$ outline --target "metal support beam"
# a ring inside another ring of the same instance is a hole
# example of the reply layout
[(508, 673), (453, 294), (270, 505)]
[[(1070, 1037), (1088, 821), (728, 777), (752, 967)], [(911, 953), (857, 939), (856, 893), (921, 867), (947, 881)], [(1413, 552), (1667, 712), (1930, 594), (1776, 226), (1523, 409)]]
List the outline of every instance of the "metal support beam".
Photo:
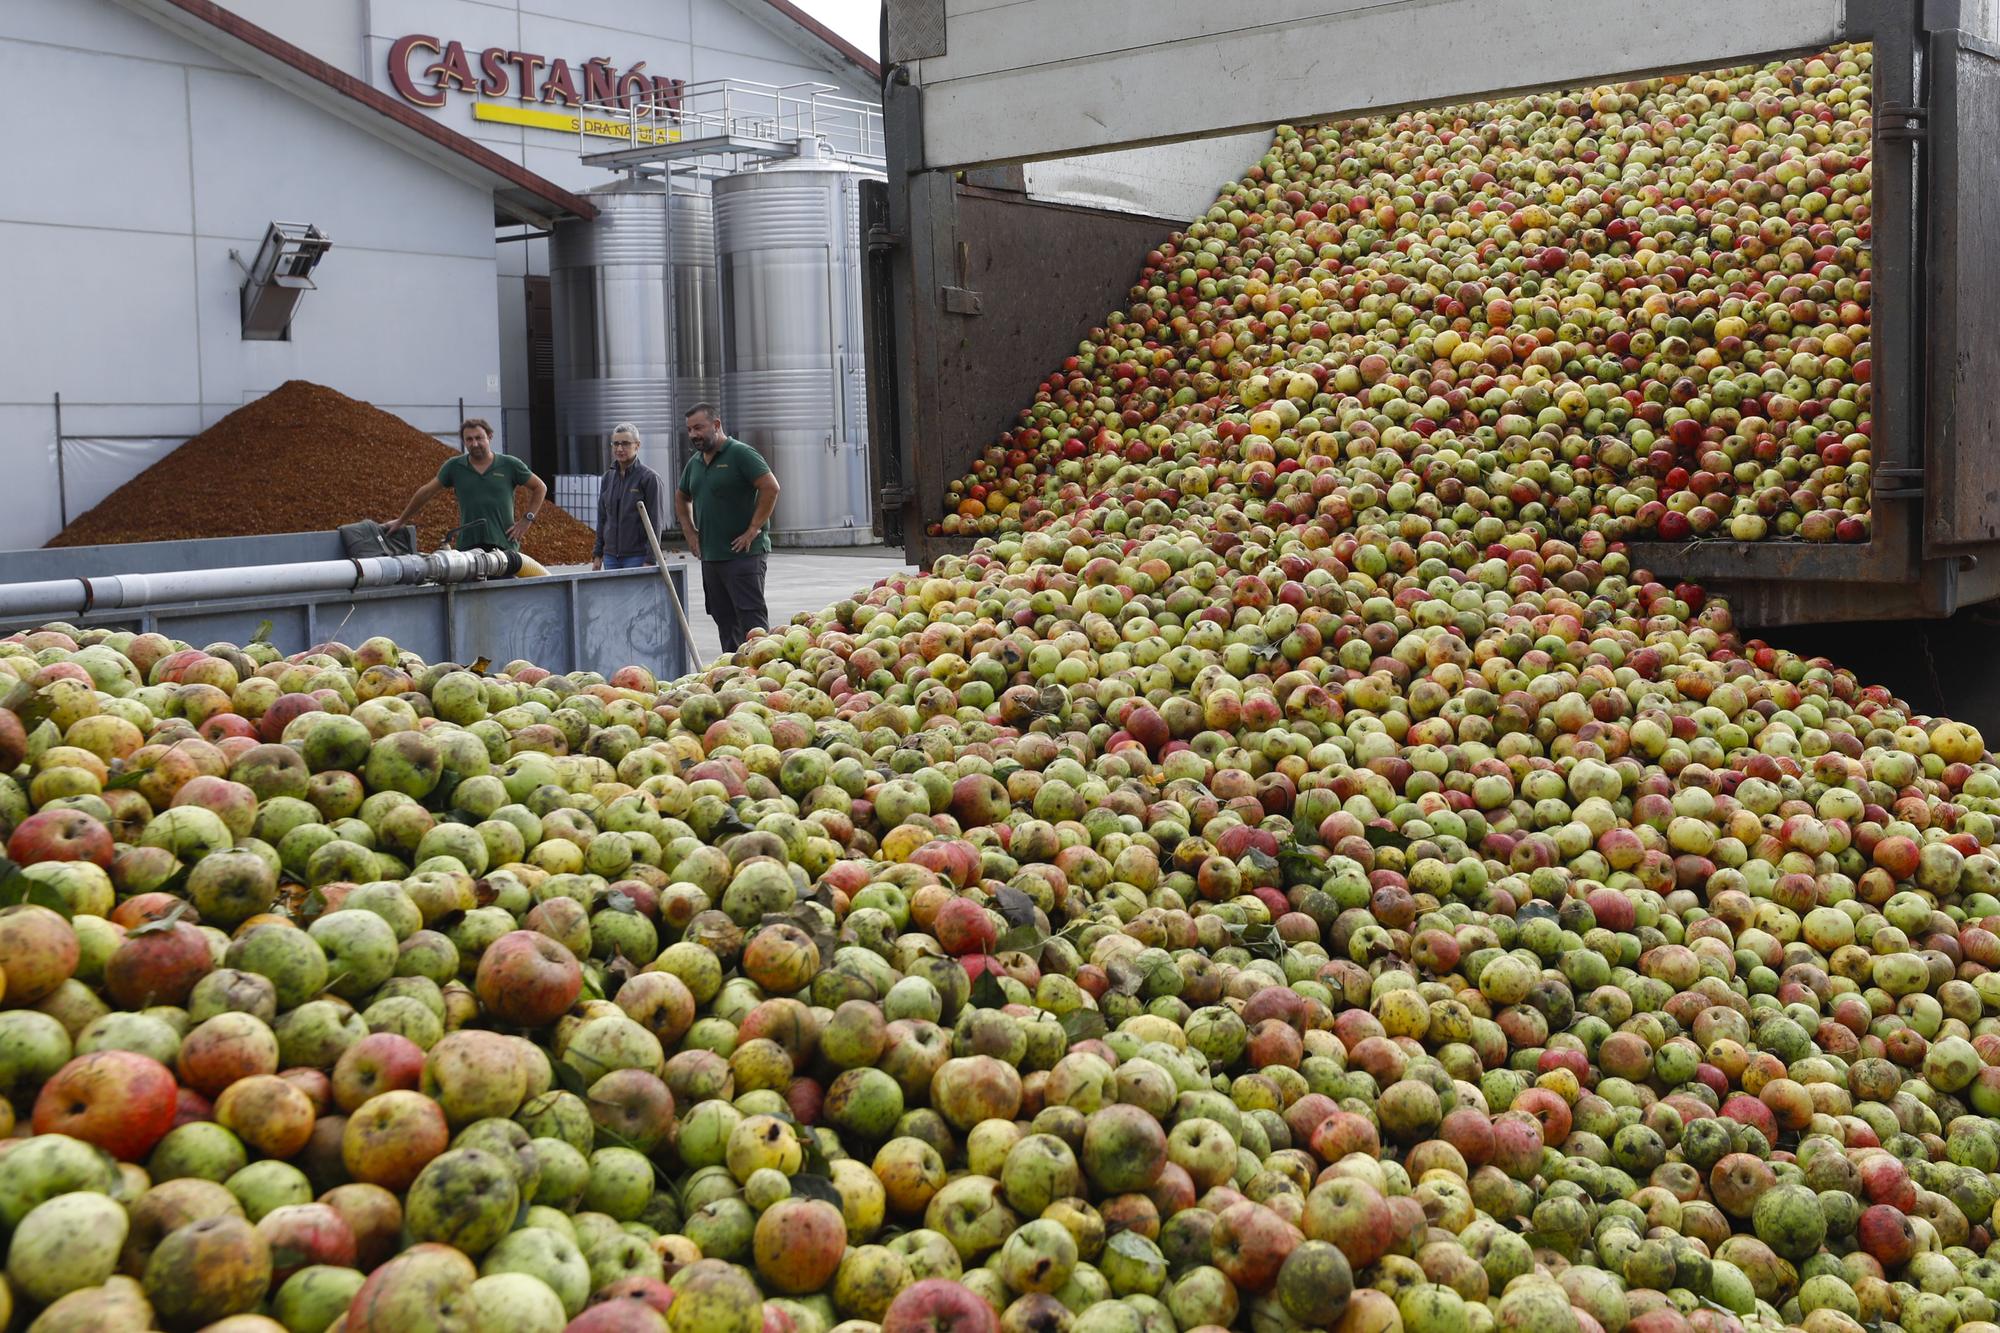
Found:
[[(1088, 17), (1093, 41), (1079, 48), (1075, 0), (944, 0), (944, 54), (908, 64), (922, 95), (922, 169), (943, 170), (1046, 159), (1548, 87), (1606, 82), (1675, 70), (1721, 67), (1839, 41), (1848, 34), (1846, 0), (1508, 0), (1271, 0), (1251, 11), (1201, 0), (1093, 0)], [(897, 6), (890, 7), (889, 50), (897, 49)]]

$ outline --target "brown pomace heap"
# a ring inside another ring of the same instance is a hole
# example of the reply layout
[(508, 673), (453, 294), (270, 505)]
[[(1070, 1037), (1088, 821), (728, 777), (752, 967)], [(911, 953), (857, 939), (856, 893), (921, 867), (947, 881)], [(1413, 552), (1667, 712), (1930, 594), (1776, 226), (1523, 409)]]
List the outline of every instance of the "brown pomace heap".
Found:
[[(455, 451), (392, 414), (310, 381), (293, 380), (226, 416), (129, 481), (73, 522), (47, 544), (55, 547), (324, 531), (367, 518), (386, 523), (401, 513), (411, 496)], [(526, 553), (548, 567), (589, 562), (595, 530), (548, 501), (522, 543)], [(421, 551), (438, 550), (458, 523), (455, 496), (445, 490), (416, 518)]]

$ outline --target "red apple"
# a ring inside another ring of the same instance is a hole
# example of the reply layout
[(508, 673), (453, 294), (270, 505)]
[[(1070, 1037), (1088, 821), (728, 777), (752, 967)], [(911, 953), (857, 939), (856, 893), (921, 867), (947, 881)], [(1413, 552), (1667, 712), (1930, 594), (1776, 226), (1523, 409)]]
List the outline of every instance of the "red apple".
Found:
[(968, 1287), (946, 1278), (928, 1278), (904, 1288), (890, 1304), (881, 1321), (881, 1333), (998, 1333), (998, 1320), (991, 1307)]
[(59, 1133), (94, 1144), (124, 1161), (141, 1161), (173, 1126), (178, 1110), (178, 1089), (172, 1072), (149, 1056), (121, 1050), (100, 1050), (72, 1059), (44, 1084), (34, 1106), (32, 1119), (36, 1134)]

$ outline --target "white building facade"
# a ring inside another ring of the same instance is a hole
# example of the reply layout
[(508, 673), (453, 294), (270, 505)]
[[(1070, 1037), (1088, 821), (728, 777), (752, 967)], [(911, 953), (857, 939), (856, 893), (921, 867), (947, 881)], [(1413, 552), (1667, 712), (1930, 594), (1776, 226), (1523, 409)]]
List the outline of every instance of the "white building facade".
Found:
[[(180, 441), (289, 379), (314, 380), (449, 437), (461, 413), (496, 419), (507, 451), (533, 457), (548, 422), (546, 232), (557, 220), (592, 214), (580, 193), (611, 178), (580, 161), (576, 106), (605, 92), (669, 107), (685, 86), (716, 82), (819, 88), (873, 102), (880, 75), (872, 60), (783, 0), (230, 0), (8, 0), (0, 6), (0, 73), (20, 95), (0, 139), (0, 292), (10, 316), (0, 348), (0, 452), (10, 484), (0, 495), (0, 549), (34, 547)], [(248, 266), (272, 222), (309, 224), (331, 242), (282, 340), (245, 338), (241, 294)]]

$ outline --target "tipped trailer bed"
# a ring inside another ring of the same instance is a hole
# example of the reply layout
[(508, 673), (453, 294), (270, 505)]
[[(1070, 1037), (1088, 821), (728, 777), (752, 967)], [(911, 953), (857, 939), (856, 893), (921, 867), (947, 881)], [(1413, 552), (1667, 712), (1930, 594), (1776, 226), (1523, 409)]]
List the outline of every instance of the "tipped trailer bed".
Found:
[(925, 534), (946, 509), (946, 489), (999, 435), (1086, 331), (1125, 303), (1143, 254), (1186, 221), (1037, 199), (1021, 187), (1021, 164), (1062, 158), (1073, 175), (1084, 155), (1472, 98), (1738, 65), (1854, 40), (1873, 43), (1873, 535), (1864, 545), (1714, 540), (1636, 545), (1635, 560), (1663, 576), (1702, 581), (1729, 595), (1742, 623), (1760, 627), (1941, 618), (2000, 596), (2000, 249), (1989, 239), (2000, 213), (2000, 0), (1514, 0), (1271, 0), (1246, 28), (1242, 11), (1184, 0), (1101, 0), (1087, 14), (1091, 43), (1079, 47), (1073, 0), (886, 0), (883, 52), (888, 181), (868, 199), (868, 366), (877, 530), (922, 565), (971, 541)]

